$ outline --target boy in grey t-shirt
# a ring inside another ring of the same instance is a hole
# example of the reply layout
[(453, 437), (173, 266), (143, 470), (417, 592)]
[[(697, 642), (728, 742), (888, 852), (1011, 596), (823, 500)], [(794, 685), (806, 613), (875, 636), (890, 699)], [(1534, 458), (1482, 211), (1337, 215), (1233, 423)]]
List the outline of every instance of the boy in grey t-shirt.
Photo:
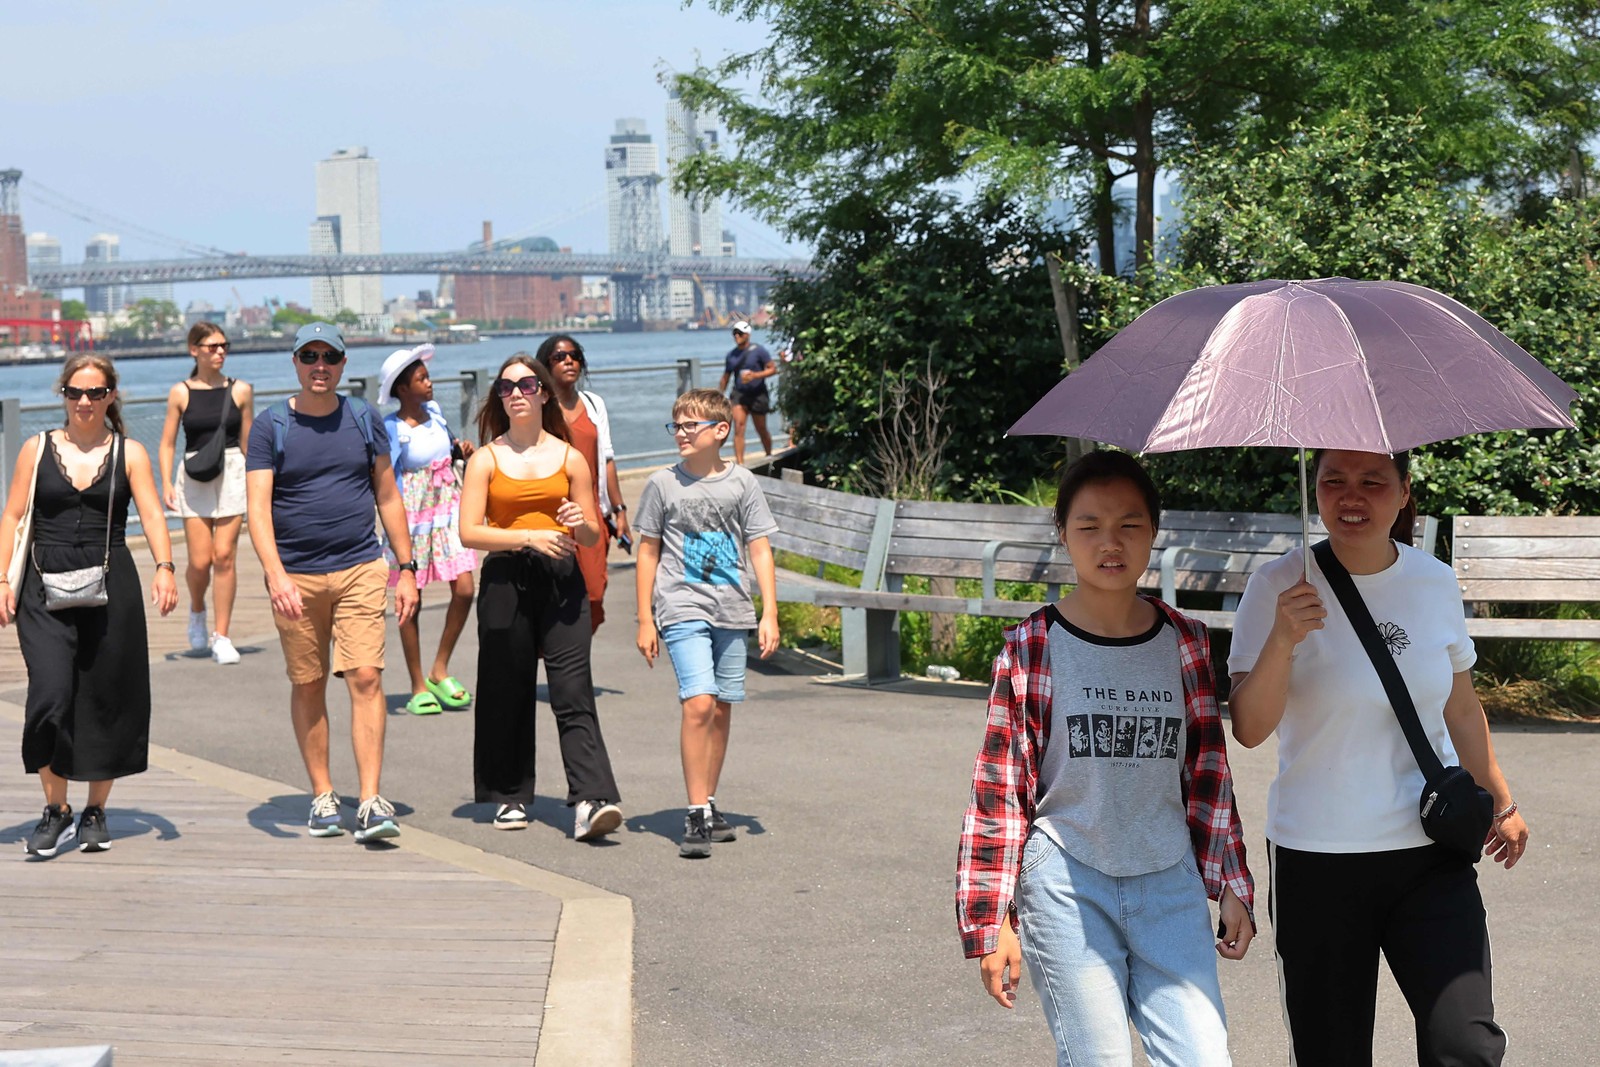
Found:
[[(768, 536), (777, 528), (753, 474), (722, 459), (719, 451), (730, 430), (731, 410), (727, 398), (714, 390), (696, 389), (677, 399), (668, 428), (678, 445), (681, 463), (652, 475), (641, 494), (633, 529), (640, 536), (637, 566), (638, 648), (652, 666), (664, 639), (677, 677), (682, 711), (681, 750), (688, 804), (680, 855), (687, 858), (708, 858), (712, 841), (733, 841), (736, 835), (716, 808), (714, 798), (729, 738), (732, 703), (743, 701), (747, 632), (756, 628), (762, 659), (774, 652), (779, 642), (774, 563)], [(758, 622), (749, 586), (752, 570), (762, 598), (762, 613)]]

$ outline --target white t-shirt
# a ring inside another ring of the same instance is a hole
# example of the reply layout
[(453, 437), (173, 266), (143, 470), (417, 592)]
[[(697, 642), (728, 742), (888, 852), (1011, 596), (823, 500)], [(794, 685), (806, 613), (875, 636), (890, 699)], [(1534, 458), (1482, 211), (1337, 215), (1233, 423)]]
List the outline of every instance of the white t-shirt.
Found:
[[(1269, 791), (1266, 835), (1273, 843), (1299, 850), (1333, 853), (1384, 851), (1425, 846), (1430, 842), (1419, 824), (1418, 803), (1424, 779), (1391, 708), (1381, 680), (1313, 556), (1310, 574), (1328, 613), (1324, 629), (1312, 632), (1296, 649), (1285, 713), (1278, 727), (1279, 771)], [(1428, 554), (1400, 544), (1398, 559), (1381, 573), (1351, 576), (1398, 665), (1429, 741), (1446, 766), (1458, 762), (1442, 713), (1456, 674), (1473, 666), (1476, 650), (1466, 630), (1460, 593), (1452, 569)], [(1278, 595), (1301, 578), (1302, 551), (1297, 548), (1252, 574), (1238, 609), (1228, 669), (1231, 675), (1252, 670), (1272, 627)]]

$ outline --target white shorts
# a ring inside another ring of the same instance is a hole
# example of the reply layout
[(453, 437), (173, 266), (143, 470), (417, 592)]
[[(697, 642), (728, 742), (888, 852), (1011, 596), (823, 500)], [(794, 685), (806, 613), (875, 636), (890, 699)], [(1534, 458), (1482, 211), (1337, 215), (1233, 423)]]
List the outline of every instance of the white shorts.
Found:
[(246, 511), (246, 463), (243, 451), (239, 448), (229, 448), (224, 452), (224, 471), (215, 479), (209, 482), (190, 481), (182, 463), (178, 465), (176, 485), (176, 511), (181, 517), (215, 519), (244, 515)]

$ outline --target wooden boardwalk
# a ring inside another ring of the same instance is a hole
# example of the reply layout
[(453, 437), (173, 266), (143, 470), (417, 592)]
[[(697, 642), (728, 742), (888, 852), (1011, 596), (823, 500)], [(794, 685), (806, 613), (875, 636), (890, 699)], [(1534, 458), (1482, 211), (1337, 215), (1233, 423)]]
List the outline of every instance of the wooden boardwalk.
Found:
[[(304, 833), (303, 795), (266, 804), (154, 767), (117, 784), (108, 812), (113, 848), (101, 854), (64, 853), (48, 861), (25, 859), (21, 842), (34, 823), (41, 801), (37, 779), (17, 773), (0, 776), (0, 806), (9, 824), (0, 829), (0, 975), (0, 1050), (112, 1044), (117, 1064), (531, 1064), (537, 1047), (560, 902), (546, 894), (396, 847), (354, 845), (351, 836), (313, 840)], [(0, 710), (0, 750), (16, 752), (20, 730), (14, 707)], [(83, 786), (74, 785), (72, 800), (81, 806)]]

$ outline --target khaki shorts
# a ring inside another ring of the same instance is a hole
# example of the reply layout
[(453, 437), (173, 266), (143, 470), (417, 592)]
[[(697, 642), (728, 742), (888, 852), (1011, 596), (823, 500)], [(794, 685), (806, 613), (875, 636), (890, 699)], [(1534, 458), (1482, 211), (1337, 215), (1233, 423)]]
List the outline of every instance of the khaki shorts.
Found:
[[(291, 621), (274, 612), (289, 679), (296, 686), (316, 682), (331, 672), (338, 675), (355, 668), (384, 666), (388, 568), (383, 558), (328, 574), (290, 574), (304, 601), (301, 618)], [(329, 654), (330, 640), (332, 645), (331, 665)]]

